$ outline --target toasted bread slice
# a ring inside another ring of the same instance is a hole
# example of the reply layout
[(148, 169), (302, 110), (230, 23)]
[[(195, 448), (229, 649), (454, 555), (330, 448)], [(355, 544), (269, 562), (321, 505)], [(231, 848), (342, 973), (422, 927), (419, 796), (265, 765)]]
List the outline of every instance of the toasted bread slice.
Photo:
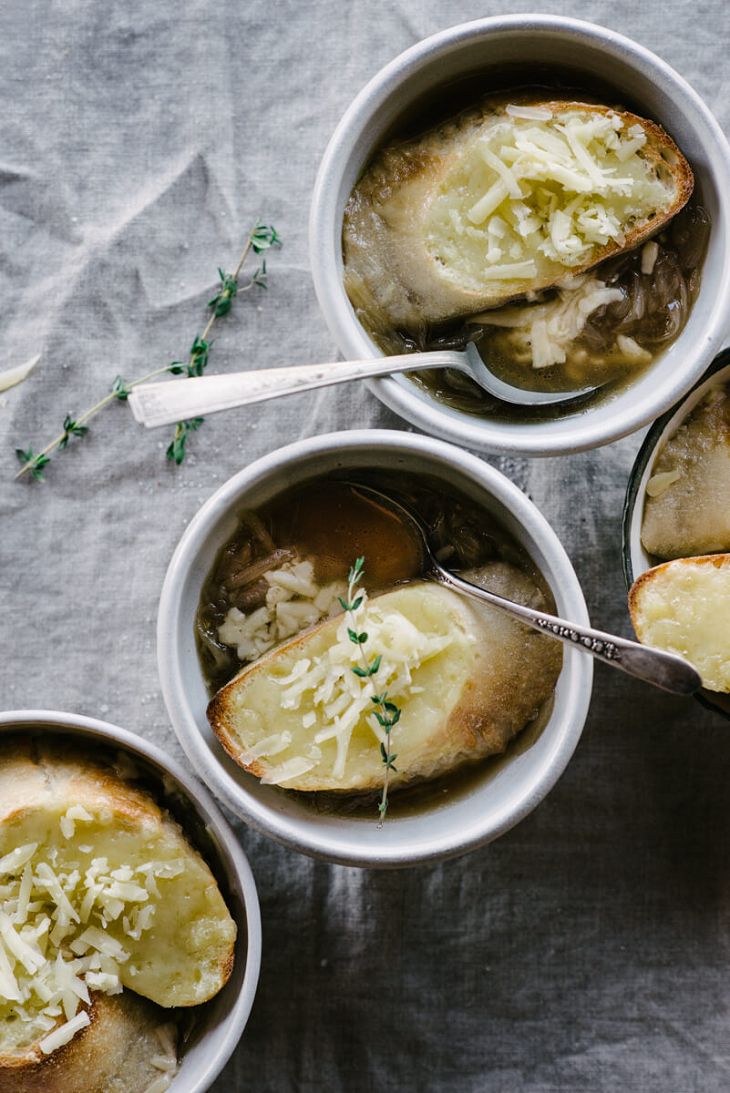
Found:
[(664, 446), (654, 463), (651, 477), (647, 483), (641, 534), (642, 544), (649, 553), (663, 559), (669, 559), (730, 551), (730, 389), (726, 385), (712, 388)]
[(629, 608), (636, 635), (642, 643), (683, 656), (696, 667), (706, 688), (719, 692), (730, 692), (730, 554), (719, 554), (668, 561), (647, 571), (633, 583), (629, 596)]
[(209, 999), (224, 985), (232, 970), (236, 928), (211, 871), (177, 825), (148, 795), (124, 779), (113, 768), (78, 751), (61, 751), (58, 744), (13, 739), (0, 744), (0, 882), (3, 898), (0, 908), (0, 1054), (16, 1054), (42, 1040), (70, 1019), (92, 989), (115, 994), (123, 985), (163, 1006), (190, 1006)]
[(346, 207), (343, 230), (345, 284), (351, 301), (369, 327), (420, 330), (423, 326), (496, 307), (510, 300), (552, 286), (646, 240), (682, 208), (694, 188), (690, 166), (670, 137), (654, 122), (603, 106), (573, 101), (511, 102), (494, 100), (414, 140), (381, 150), (356, 186)]
[(163, 1050), (158, 1032), (166, 1023), (165, 1011), (131, 991), (112, 996), (94, 993), (88, 1008), (90, 1023), (67, 1044), (48, 1055), (43, 1055), (36, 1042), (20, 1054), (0, 1055), (0, 1090), (4, 1093), (144, 1093), (164, 1071), (161, 1066), (169, 1067), (168, 1074), (175, 1071), (175, 1054)]
[[(512, 737), (534, 717), (555, 686), (562, 661), (561, 646), (494, 609), (478, 604), (434, 583), (416, 582), (371, 599), (358, 610), (357, 627), (369, 640), (357, 647), (347, 635), (353, 624), (344, 614), (328, 620), (248, 666), (213, 698), (207, 711), (211, 726), (233, 759), (262, 780), (305, 791), (362, 791), (382, 787), (385, 772), (380, 747), (384, 734), (373, 714), (372, 696), (384, 693), (402, 711), (391, 732), (391, 751), (397, 753), (396, 770), (390, 773), (389, 786), (432, 778), (458, 766), (503, 751)], [(505, 563), (495, 563), (470, 577), (511, 599), (541, 603), (542, 595), (525, 573)], [(378, 670), (370, 678), (356, 674), (380, 656)]]

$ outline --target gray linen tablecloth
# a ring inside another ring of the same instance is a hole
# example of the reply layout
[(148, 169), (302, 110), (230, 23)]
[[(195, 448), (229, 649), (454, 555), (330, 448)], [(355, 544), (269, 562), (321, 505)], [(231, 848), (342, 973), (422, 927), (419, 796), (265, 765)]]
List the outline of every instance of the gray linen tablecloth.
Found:
[[(108, 0), (5, 0), (0, 8), (0, 368), (42, 353), (33, 377), (0, 398), (1, 708), (54, 708), (107, 718), (182, 756), (160, 697), (155, 658), (155, 619), (159, 589), (174, 546), (199, 505), (233, 472), (282, 443), (351, 425), (408, 429), (360, 385), (334, 389), (210, 418), (189, 443), (189, 456), (178, 470), (164, 459), (170, 432), (146, 432), (116, 403), (48, 466), (45, 484), (14, 480), (16, 447), (39, 449), (60, 431), (65, 413), (77, 414), (103, 395), (118, 372), (129, 379), (184, 355), (202, 326), (219, 265), (231, 271), (254, 218), (275, 224), (285, 245), (269, 258), (270, 289), (245, 295), (218, 327), (211, 370), (333, 359), (335, 348), (318, 309), (308, 269), (307, 209), (318, 162), (342, 110), (377, 69), (413, 42), (456, 22), (529, 7), (490, 0), (357, 0), (342, 4), (288, 0)], [(445, 864), (385, 874), (325, 865), (292, 853), (235, 823), (258, 880), (264, 928), (264, 952), (258, 997), (241, 1043), (213, 1090), (475, 1091), (537, 1093), (725, 1093), (730, 1087), (730, 859), (730, 732), (721, 717), (598, 667), (590, 717), (573, 761), (547, 800), (514, 830), (484, 849)], [(592, 618), (606, 628), (630, 634), (620, 562), (620, 511), (628, 473), (641, 438), (636, 436), (592, 453), (550, 460), (492, 459), (528, 493), (560, 533), (582, 582)], [(690, 81), (730, 131), (727, 15), (721, 0), (578, 3), (541, 3), (541, 11), (581, 16), (628, 34), (662, 56)]]

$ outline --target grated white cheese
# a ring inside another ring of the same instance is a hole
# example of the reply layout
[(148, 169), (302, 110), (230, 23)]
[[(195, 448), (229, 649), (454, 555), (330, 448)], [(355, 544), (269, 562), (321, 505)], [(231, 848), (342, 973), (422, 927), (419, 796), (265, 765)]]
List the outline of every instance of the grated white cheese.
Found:
[(224, 644), (236, 647), (237, 655), (242, 663), (254, 661), (278, 643), (294, 636), (322, 620), (335, 614), (341, 609), (338, 598), (346, 592), (346, 582), (340, 581), (321, 586), (314, 581), (314, 567), (310, 560), (285, 563), (280, 569), (268, 572), (264, 575), (269, 587), (264, 605), (246, 614), (234, 607), (230, 609), (218, 630), (219, 640)]
[(487, 280), (518, 280), (536, 276), (536, 266), (534, 261), (530, 259), (525, 261), (500, 265), (493, 265), (486, 267), (482, 272), (482, 276)]
[(313, 768), (314, 763), (302, 757), (293, 757), (276, 767), (272, 767), (261, 779), (262, 784), (271, 784), (276, 785), (300, 776)]
[(177, 1057), (177, 1026), (172, 1022), (168, 1022), (158, 1026), (155, 1030), (155, 1034), (162, 1050), (166, 1055)]
[(646, 485), (645, 491), (648, 496), (653, 497), (657, 497), (663, 494), (668, 488), (682, 477), (682, 472), (678, 469), (673, 469), (675, 470), (657, 473), (651, 476)]
[(169, 1073), (174, 1072), (178, 1066), (175, 1058), (168, 1055), (153, 1055), (149, 1061), (152, 1066), (164, 1072)]
[(505, 111), (510, 117), (532, 120), (548, 120), (552, 117), (551, 112), (547, 107), (531, 106), (515, 104), (508, 104)]
[(28, 862), (35, 852), (38, 845), (36, 842), (25, 846), (16, 848), (0, 859), (0, 875), (17, 873)]
[(9, 367), (0, 372), (0, 392), (4, 391), (24, 381), (40, 360), (40, 355), (36, 355), (23, 364)]
[[(370, 602), (365, 589), (358, 589), (358, 606), (342, 616), (331, 644), (320, 654), (298, 660), (290, 670), (274, 678), (281, 689), (281, 709), (301, 711), (304, 728), (318, 728), (304, 754), (298, 754), (270, 767), (262, 781), (268, 784), (282, 784), (300, 777), (324, 759), (320, 745), (328, 741), (335, 741), (332, 773), (335, 779), (343, 777), (353, 731), (361, 724), (382, 744), (386, 735), (374, 712), (373, 696), (385, 692), (394, 701), (410, 692), (413, 671), (448, 647), (453, 639), (449, 636), (422, 631), (397, 610), (384, 608), (378, 599)], [(245, 754), (246, 761), (263, 756), (269, 758), (284, 750), (280, 739), (286, 734), (274, 734), (259, 742)], [(362, 649), (351, 641), (350, 629), (367, 632), (367, 658), (374, 671), (360, 674)]]
[(50, 1054), (71, 1041), (76, 1033), (91, 1023), (87, 1012), (83, 1011), (73, 1018), (60, 1026), (47, 1037), (40, 1042), (39, 1047), (44, 1054)]
[[(0, 858), (0, 873), (8, 882), (1, 885), (0, 924), (0, 1021), (20, 1020), (26, 1028), (27, 1043), (42, 1038), (41, 1048), (47, 1055), (66, 1043), (89, 1022), (88, 1014), (78, 1007), (90, 1005), (90, 989), (114, 995), (122, 990), (120, 966), (130, 959), (126, 948), (106, 932), (105, 923), (121, 918), (124, 934), (137, 941), (152, 925), (160, 893), (158, 881), (176, 876), (185, 869), (182, 860), (151, 861), (135, 868), (125, 864), (110, 871), (108, 858), (96, 857), (85, 871), (59, 867), (58, 848), (33, 842), (16, 848)], [(103, 821), (101, 814), (94, 816), (80, 806), (73, 806), (57, 819), (63, 840), (69, 839), (69, 824)]]
[(286, 749), (291, 744), (291, 733), (286, 732), (269, 735), (245, 752), (245, 762), (251, 762), (262, 756), (270, 756), (278, 754)]
[[(593, 275), (585, 274), (573, 278), (557, 291), (556, 297), (548, 302), (531, 303), (484, 312), (469, 321), (504, 329), (506, 337), (516, 357), (532, 364), (535, 369), (566, 362), (568, 349), (582, 333), (591, 314), (599, 308), (624, 297), (621, 289), (609, 287)], [(636, 351), (645, 352), (631, 339), (625, 340), (634, 344), (619, 347), (630, 359), (637, 360)]]
[(170, 1074), (161, 1074), (158, 1078), (154, 1079), (152, 1083), (146, 1088), (145, 1093), (165, 1093), (170, 1087), (174, 1076)]
[(641, 254), (641, 274), (648, 275), (652, 273), (658, 256), (659, 247), (657, 241), (651, 240), (644, 245)]
[(509, 187), (503, 179), (497, 179), (492, 185), (470, 209), (467, 214), (470, 221), (477, 225), (483, 223), (504, 201), (509, 195)]
[(625, 335), (619, 334), (616, 339), (616, 345), (626, 360), (637, 363), (648, 363), (652, 358), (650, 352), (642, 347), (632, 338)]
[(624, 225), (637, 223), (653, 215), (666, 202), (666, 189), (649, 159), (641, 153), (648, 139), (641, 125), (628, 126), (616, 113), (593, 112), (579, 106), (554, 113), (548, 108), (508, 105), (506, 122), (488, 122), (431, 206), (426, 243), (442, 277), (477, 291), (485, 291), (494, 281), (530, 281), (547, 273), (554, 262), (570, 270), (590, 263), (600, 247), (625, 244)]

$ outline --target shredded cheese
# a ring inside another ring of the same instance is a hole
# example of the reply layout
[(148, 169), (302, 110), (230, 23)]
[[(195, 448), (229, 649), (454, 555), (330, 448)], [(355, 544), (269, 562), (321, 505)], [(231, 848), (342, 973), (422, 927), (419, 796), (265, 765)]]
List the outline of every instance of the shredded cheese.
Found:
[[(383, 608), (378, 599), (370, 602), (364, 589), (358, 589), (358, 606), (342, 617), (332, 642), (319, 655), (299, 659), (291, 670), (274, 677), (280, 691), (281, 710), (301, 710), (303, 727), (317, 730), (304, 754), (291, 755), (278, 764), (270, 764), (262, 782), (269, 784), (283, 784), (301, 777), (323, 760), (322, 744), (334, 740), (335, 746), (332, 762), (332, 775), (336, 780), (343, 776), (353, 733), (360, 724), (368, 728), (379, 744), (385, 742), (385, 734), (374, 713), (373, 696), (385, 692), (394, 701), (410, 692), (414, 670), (443, 651), (453, 642), (450, 636), (422, 631), (397, 610)], [(269, 759), (286, 750), (292, 741), (289, 733), (267, 735), (242, 756), (246, 763), (262, 757)], [(349, 638), (352, 627), (367, 633), (367, 663), (378, 665), (372, 674), (356, 674), (361, 667), (361, 648)]]
[(648, 496), (653, 497), (658, 497), (665, 493), (667, 489), (682, 477), (681, 471), (676, 468), (670, 471), (660, 472), (651, 476), (646, 485), (645, 491)]
[(158, 1078), (154, 1079), (150, 1086), (148, 1086), (144, 1093), (165, 1093), (171, 1087), (173, 1075), (169, 1074), (161, 1074)]
[(666, 190), (650, 159), (641, 152), (648, 139), (640, 124), (628, 126), (615, 112), (593, 112), (582, 106), (553, 113), (548, 107), (506, 106), (507, 120), (487, 123), (474, 142), (472, 151), (459, 161), (432, 203), (426, 236), (427, 247), (442, 277), (479, 293), (496, 281), (530, 282), (557, 264), (568, 270), (589, 264), (598, 248), (624, 245), (625, 227), (650, 216), (666, 202)]
[(36, 355), (23, 364), (10, 367), (0, 372), (0, 392), (4, 391), (24, 381), (40, 360), (40, 355)]
[(648, 275), (652, 273), (658, 256), (659, 247), (656, 241), (652, 240), (643, 245), (641, 256), (641, 274)]
[(314, 580), (314, 567), (310, 560), (285, 563), (280, 569), (267, 572), (264, 576), (269, 586), (265, 604), (247, 614), (234, 607), (230, 609), (218, 631), (219, 640), (224, 644), (236, 647), (238, 659), (243, 663), (254, 661), (278, 643), (297, 634), (340, 610), (338, 598), (346, 591), (345, 581), (337, 581), (320, 587)]
[[(566, 362), (569, 348), (582, 333), (591, 314), (599, 308), (624, 298), (621, 289), (609, 287), (595, 276), (585, 274), (574, 277), (560, 289), (552, 300), (499, 309), (474, 316), (470, 322), (501, 328), (515, 356), (538, 369)], [(626, 338), (620, 348), (629, 359), (637, 360), (637, 354), (646, 352), (632, 339)]]
[(515, 104), (508, 104), (505, 113), (512, 117), (533, 120), (549, 120), (551, 116), (551, 112), (548, 108)]
[[(90, 1020), (84, 1007), (90, 1005), (90, 989), (114, 995), (122, 990), (121, 967), (129, 960), (130, 952), (106, 930), (110, 921), (121, 920), (124, 934), (137, 941), (152, 925), (160, 892), (158, 881), (177, 876), (184, 868), (182, 861), (151, 861), (132, 869), (128, 864), (111, 870), (106, 857), (95, 857), (84, 871), (58, 867), (58, 848), (34, 842), (15, 848), (0, 858), (0, 1023), (20, 1020), (24, 1044), (42, 1037), (39, 1048), (47, 1055), (69, 1042)], [(100, 820), (81, 806), (73, 806), (58, 818), (63, 841), (73, 837), (72, 825)]]
[(90, 1024), (88, 1013), (84, 1011), (67, 1021), (40, 1042), (39, 1047), (44, 1054), (50, 1054), (71, 1041), (76, 1033)]

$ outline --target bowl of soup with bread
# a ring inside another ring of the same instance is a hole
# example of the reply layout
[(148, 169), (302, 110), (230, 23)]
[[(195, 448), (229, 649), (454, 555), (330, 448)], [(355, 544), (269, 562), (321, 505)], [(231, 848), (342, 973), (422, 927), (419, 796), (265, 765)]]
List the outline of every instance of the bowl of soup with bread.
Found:
[(726, 140), (707, 107), (677, 73), (643, 47), (601, 27), (560, 17), (521, 15), (486, 19), (451, 28), (412, 47), (379, 72), (346, 111), (323, 157), (312, 201), (310, 245), (314, 283), (326, 319), (343, 355), (354, 358), (473, 346), (496, 377), (516, 387), (568, 396), (552, 405), (513, 405), (484, 391), (463, 371), (438, 369), (368, 381), (374, 393), (400, 414), (429, 432), (474, 448), (547, 455), (580, 450), (612, 441), (646, 424), (679, 398), (707, 367), (727, 328), (730, 157)]
[(205, 1093), (232, 1053), (248, 1020), (258, 979), (261, 945), (259, 908), (254, 879), (234, 833), (206, 790), (158, 748), (127, 731), (91, 717), (51, 711), (22, 710), (0, 713), (0, 1089), (9, 1093)]
[(300, 441), (259, 460), (225, 484), (193, 518), (170, 564), (161, 596), (158, 630), (159, 667), (167, 709), (184, 748), (200, 774), (228, 806), (262, 832), (298, 850), (332, 861), (371, 866), (396, 866), (451, 856), (493, 839), (522, 818), (554, 784), (578, 741), (587, 709), (592, 676), (592, 660), (511, 619), (424, 579), (421, 556), (400, 516), (361, 486), (400, 499), (418, 510), (428, 529), (430, 544), (442, 563), (482, 587), (581, 622), (587, 616), (579, 584), (558, 539), (530, 501), (497, 470), (438, 439), (366, 429)]

